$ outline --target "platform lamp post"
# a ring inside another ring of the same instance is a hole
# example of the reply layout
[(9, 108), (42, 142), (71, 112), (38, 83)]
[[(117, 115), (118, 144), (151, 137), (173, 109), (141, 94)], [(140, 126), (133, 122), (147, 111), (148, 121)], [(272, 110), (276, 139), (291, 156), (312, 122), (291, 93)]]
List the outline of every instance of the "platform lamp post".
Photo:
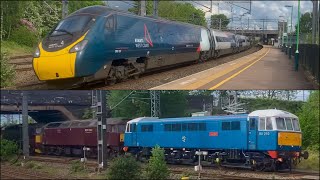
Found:
[(298, 71), (299, 61), (299, 35), (300, 31), (299, 33), (300, 29), (300, 0), (298, 0), (298, 16), (297, 23), (296, 38), (296, 45), (295, 60), (295, 71)]
[[(286, 6), (284, 7), (291, 8), (291, 24), (290, 22), (291, 26), (290, 29), (290, 33), (292, 33), (292, 18), (293, 10), (293, 6), (288, 5), (284, 5)], [(291, 59), (291, 52), (292, 46), (293, 44), (292, 39), (293, 35), (290, 39), (289, 54), (289, 59)], [(288, 37), (289, 39), (289, 35), (288, 33)]]
[(279, 16), (279, 18), (283, 18), (284, 19), (280, 21), (278, 21), (282, 23), (282, 28), (280, 27), (282, 35), (281, 33), (281, 50), (283, 53), (284, 47), (283, 49), (284, 43), (284, 28), (285, 30), (284, 23), (285, 23), (284, 16)]

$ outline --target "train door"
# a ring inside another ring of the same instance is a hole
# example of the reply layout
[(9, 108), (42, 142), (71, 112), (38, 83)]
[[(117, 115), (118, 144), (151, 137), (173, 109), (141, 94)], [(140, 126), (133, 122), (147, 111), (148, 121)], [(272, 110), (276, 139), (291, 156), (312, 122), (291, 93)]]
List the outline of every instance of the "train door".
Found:
[(135, 123), (131, 124), (130, 125), (130, 131), (132, 132), (131, 135), (131, 141), (133, 146), (137, 146), (137, 124)]
[(257, 131), (258, 117), (249, 117), (248, 134), (248, 148), (249, 150), (253, 150), (257, 149)]

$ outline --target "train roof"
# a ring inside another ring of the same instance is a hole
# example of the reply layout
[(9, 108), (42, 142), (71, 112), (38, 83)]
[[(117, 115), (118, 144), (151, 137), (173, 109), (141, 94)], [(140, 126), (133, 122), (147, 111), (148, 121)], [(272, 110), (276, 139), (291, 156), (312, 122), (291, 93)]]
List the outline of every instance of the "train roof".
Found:
[(297, 116), (289, 112), (281, 110), (273, 109), (269, 109), (265, 110), (257, 110), (250, 113), (249, 116), (267, 117), (285, 117), (294, 118), (298, 118)]
[(130, 12), (126, 11), (118, 10), (119, 9), (114, 9), (104, 6), (100, 5), (96, 5), (94, 6), (89, 6), (81, 9), (69, 15), (68, 17), (70, 16), (84, 14), (89, 14), (99, 16), (103, 16), (108, 14), (111, 12), (119, 13), (120, 14), (124, 14), (129, 16), (133, 16), (138, 18), (154, 20), (155, 21), (168, 23), (172, 23), (190, 26), (202, 28), (206, 28), (203, 26), (201, 26), (183, 22), (169, 20), (161, 18), (160, 17), (156, 18), (148, 16), (140, 16)]
[(128, 123), (138, 123), (159, 122), (182, 122), (188, 121), (193, 122), (197, 121), (210, 120), (246, 120), (248, 116), (248, 114), (243, 114), (239, 115), (231, 115), (213, 116), (204, 116), (188, 117), (170, 118), (163, 118), (161, 119), (153, 117), (141, 117), (128, 121)]

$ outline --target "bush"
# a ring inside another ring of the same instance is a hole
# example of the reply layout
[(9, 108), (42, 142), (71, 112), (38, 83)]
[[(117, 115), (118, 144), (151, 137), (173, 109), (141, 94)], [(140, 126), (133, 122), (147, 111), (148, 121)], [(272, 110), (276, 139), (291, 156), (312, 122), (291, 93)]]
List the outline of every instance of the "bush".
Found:
[(33, 161), (28, 161), (25, 165), (26, 168), (31, 169), (40, 169), (43, 167), (41, 165)]
[(14, 76), (15, 71), (14, 71), (13, 67), (9, 64), (8, 63), (8, 59), (9, 61), (7, 54), (5, 52), (1, 52), (1, 58), (0, 56), (1, 64), (1, 88), (6, 87), (10, 85), (11, 85), (12, 82), (11, 81)]
[(15, 142), (4, 139), (1, 139), (1, 143), (0, 154), (1, 161), (6, 161), (11, 159), (9, 158), (11, 158), (15, 155), (19, 153), (19, 149), (17, 144)]
[(35, 47), (33, 46), (37, 45), (38, 41), (37, 35), (33, 32), (30, 31), (30, 30), (23, 26), (20, 26), (20, 27), (13, 30), (11, 36), (10, 35), (10, 40), (22, 45), (25, 45), (31, 47)]
[(107, 179), (140, 179), (141, 170), (140, 165), (132, 156), (119, 156), (112, 161), (107, 173)]
[(84, 165), (80, 162), (80, 161), (76, 160), (72, 162), (71, 167), (71, 172), (75, 173), (78, 172), (83, 172), (85, 169)]
[(169, 173), (165, 159), (164, 151), (165, 150), (156, 145), (156, 147), (152, 149), (152, 155), (149, 161), (148, 165), (146, 169), (146, 178), (149, 179), (168, 179), (169, 175)]

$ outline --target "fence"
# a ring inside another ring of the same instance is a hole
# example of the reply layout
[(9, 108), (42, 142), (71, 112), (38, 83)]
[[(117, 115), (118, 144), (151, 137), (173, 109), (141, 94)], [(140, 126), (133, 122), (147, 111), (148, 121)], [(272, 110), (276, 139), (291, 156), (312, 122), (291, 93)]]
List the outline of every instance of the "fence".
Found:
[[(299, 66), (301, 66), (305, 69), (309, 71), (315, 78), (318, 84), (319, 84), (319, 45), (315, 44), (299, 44)], [(296, 49), (296, 45), (295, 43), (292, 47), (291, 55), (293, 59), (295, 54)]]

